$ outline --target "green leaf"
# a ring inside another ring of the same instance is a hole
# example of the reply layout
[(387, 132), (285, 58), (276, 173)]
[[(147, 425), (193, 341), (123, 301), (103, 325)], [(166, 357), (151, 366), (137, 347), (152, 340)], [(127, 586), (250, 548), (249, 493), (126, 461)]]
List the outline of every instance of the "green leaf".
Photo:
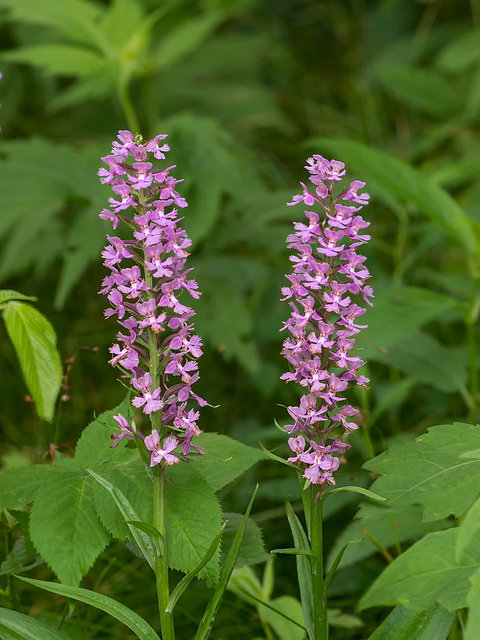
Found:
[[(311, 564), (309, 558), (303, 554), (296, 556), (296, 563), (299, 588), (305, 623), (310, 640), (314, 638), (313, 599), (313, 590), (311, 570)], [(286, 506), (287, 517), (296, 549), (311, 551), (308, 538), (299, 520), (288, 500)]]
[(362, 320), (369, 326), (359, 334), (357, 343), (362, 349), (362, 358), (366, 360), (374, 360), (381, 361), (385, 354), (383, 352), (410, 340), (418, 328), (439, 317), (458, 304), (454, 298), (416, 287), (392, 286), (376, 294), (374, 307), (368, 309)]
[(432, 531), (442, 530), (451, 526), (451, 521), (446, 519), (438, 520), (431, 522), (421, 522), (423, 509), (418, 505), (410, 505), (392, 513), (380, 506), (375, 509), (370, 507), (368, 511), (360, 510), (359, 516), (354, 519), (342, 532), (336, 539), (327, 558), (327, 567), (331, 566), (336, 556), (344, 545), (348, 542), (355, 539), (357, 543), (347, 548), (339, 566), (345, 568), (378, 552), (379, 548), (375, 545), (374, 540), (385, 549), (395, 548), (398, 544), (419, 539), (424, 535)]
[(0, 608), (0, 635), (3, 640), (71, 640), (71, 636), (59, 631), (55, 630), (40, 622), (30, 617), (16, 611), (4, 608)]
[(92, 51), (80, 46), (60, 44), (42, 44), (23, 47), (1, 53), (0, 58), (7, 61), (21, 63), (44, 68), (48, 74), (66, 76), (89, 76), (97, 73), (105, 68), (106, 63), (104, 59)]
[[(480, 448), (480, 425), (456, 423), (450, 425), (439, 425), (430, 428), (427, 433), (410, 442), (403, 443), (395, 446), (365, 464), (364, 468), (383, 475), (372, 484), (371, 490), (387, 498), (386, 509), (393, 511), (415, 503), (424, 505), (424, 522), (444, 518), (452, 514), (457, 517), (465, 511), (476, 499), (480, 493), (480, 459), (463, 458), (461, 454)], [(373, 505), (363, 504), (360, 513), (361, 517), (368, 517)]]
[(268, 602), (269, 607), (260, 604), (259, 609), (262, 615), (281, 640), (303, 640), (305, 637), (305, 629), (303, 617), (302, 605), (297, 599), (291, 596), (281, 596)]
[(228, 553), (221, 571), (219, 581), (213, 593), (198, 627), (194, 640), (206, 640), (209, 636), (222, 598), (235, 566), (240, 548), (246, 528), (252, 506), (258, 491), (258, 485), (257, 485), (248, 505), (243, 519), (241, 524), (237, 530), (233, 543)]
[(472, 29), (463, 31), (455, 38), (448, 40), (437, 59), (437, 63), (442, 69), (452, 72), (460, 72), (472, 65), (480, 58), (480, 29)]
[(63, 583), (76, 586), (91, 567), (99, 554), (106, 547), (110, 538), (98, 519), (94, 506), (93, 492), (86, 479), (79, 471), (73, 460), (65, 459), (56, 482), (43, 485), (38, 492), (31, 513), (30, 533), (35, 547)]
[(133, 611), (110, 597), (81, 588), (64, 585), (17, 576), (21, 580), (50, 592), (68, 597), (92, 606), (105, 612), (121, 622), (134, 632), (139, 640), (159, 640), (159, 637), (152, 628), (146, 621)]
[[(132, 521), (139, 521), (139, 517), (137, 513), (120, 489), (112, 484), (90, 469), (87, 469), (88, 473), (110, 493), (127, 524), (138, 547), (152, 569), (155, 570), (155, 548), (153, 543), (148, 534), (140, 528), (129, 522)], [(159, 537), (161, 535), (157, 532)]]
[(477, 640), (480, 635), (480, 609), (479, 605), (480, 599), (480, 571), (478, 571), (471, 577), (471, 588), (467, 598), (467, 603), (469, 607), (468, 619), (464, 634), (464, 640)]
[(164, 71), (176, 64), (183, 58), (195, 51), (214, 31), (219, 24), (225, 19), (226, 15), (224, 11), (211, 11), (205, 15), (197, 17), (183, 19), (180, 24), (164, 35), (159, 46), (154, 54), (154, 64), (156, 69)]
[(388, 616), (369, 638), (369, 640), (445, 640), (449, 632), (456, 614), (449, 612), (438, 604), (436, 604), (423, 611), (412, 611), (398, 605)]
[(461, 98), (450, 82), (431, 66), (427, 69), (414, 68), (403, 65), (382, 64), (376, 67), (376, 75), (383, 87), (392, 95), (414, 109), (431, 116), (441, 118), (448, 118), (462, 111), (463, 104)]
[(309, 147), (313, 146), (323, 153), (327, 151), (342, 159), (351, 169), (358, 172), (363, 180), (367, 182), (369, 192), (382, 200), (389, 206), (403, 204), (414, 205), (421, 212), (444, 228), (454, 240), (460, 244), (470, 255), (476, 258), (479, 250), (478, 225), (468, 218), (454, 199), (444, 190), (423, 174), (398, 158), (359, 142), (334, 138), (316, 138), (309, 141)]
[(35, 302), (39, 299), (34, 296), (27, 296), (21, 293), (19, 293), (13, 290), (0, 289), (0, 304), (3, 304), (11, 300), (18, 300), (31, 301)]
[(241, 443), (227, 436), (214, 433), (204, 433), (194, 442), (205, 449), (205, 455), (195, 456), (190, 464), (197, 469), (215, 491), (217, 491), (232, 482), (253, 465), (266, 457), (260, 450)]
[(143, 13), (142, 6), (137, 2), (133, 0), (113, 0), (110, 5), (101, 24), (100, 29), (104, 35), (110, 47), (114, 48), (118, 52), (124, 51), (131, 53), (137, 53), (140, 48), (141, 42), (135, 42), (138, 38), (137, 33), (140, 29), (143, 21)]
[(386, 501), (386, 497), (380, 496), (369, 490), (359, 486), (346, 486), (341, 486), (331, 490), (327, 493), (325, 497), (332, 494), (344, 492), (353, 493), (357, 493), (362, 495), (374, 501), (381, 502)]
[(35, 466), (19, 467), (8, 469), (0, 473), (0, 511), (7, 509), (15, 509), (22, 508), (32, 503), (41, 487), (45, 484), (51, 482), (56, 483), (57, 480), (64, 472), (56, 466), (46, 465), (33, 465)]
[(3, 317), (8, 334), (14, 346), (29, 391), (35, 402), (38, 414), (41, 418), (50, 422), (53, 420), (56, 400), (61, 386), (62, 376), (62, 365), (59, 353), (56, 348), (56, 335), (52, 325), (38, 310), (26, 303), (11, 300), (3, 311)]
[(402, 605), (410, 609), (419, 610), (427, 609), (436, 602), (450, 611), (468, 606), (468, 596), (471, 589), (471, 579), (480, 567), (480, 523), (477, 523), (477, 535), (467, 550), (457, 554), (457, 546), (461, 528), (454, 528), (444, 531), (429, 533), (391, 563), (369, 589), (359, 603), (360, 609), (381, 605)]
[[(167, 484), (165, 493), (166, 511), (166, 542), (168, 567), (187, 573), (194, 569), (201, 561), (215, 538), (221, 526), (221, 508), (217, 498), (211, 487), (191, 465), (180, 464), (168, 469), (168, 473), (172, 484)], [(217, 549), (213, 556), (199, 574), (199, 577), (206, 579), (209, 586), (217, 585), (219, 577), (219, 550)]]
[[(248, 566), (267, 561), (269, 557), (265, 550), (262, 532), (257, 523), (249, 517), (245, 530), (242, 542), (237, 558), (237, 567)], [(226, 554), (233, 543), (236, 532), (242, 523), (243, 515), (236, 513), (224, 513), (223, 518), (227, 521), (222, 543), (222, 552)]]

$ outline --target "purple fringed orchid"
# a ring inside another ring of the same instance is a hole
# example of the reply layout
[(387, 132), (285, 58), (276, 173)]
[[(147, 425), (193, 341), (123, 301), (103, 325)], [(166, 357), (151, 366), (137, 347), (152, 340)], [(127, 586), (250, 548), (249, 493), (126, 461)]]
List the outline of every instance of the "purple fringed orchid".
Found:
[(371, 305), (372, 288), (365, 284), (370, 275), (364, 264), (366, 259), (357, 249), (371, 238), (362, 232), (370, 223), (364, 221), (359, 212), (368, 202), (370, 195), (357, 193), (366, 184), (356, 180), (342, 190), (335, 186), (345, 175), (344, 163), (315, 155), (307, 160), (306, 168), (310, 174), (311, 188), (302, 183), (302, 193), (294, 196), (289, 206), (303, 203), (308, 207), (320, 205), (324, 213), (323, 219), (314, 211), (305, 211), (306, 222), (294, 222), (295, 232), (287, 236), (287, 246), (296, 252), (290, 256), (294, 271), (286, 276), (291, 286), (282, 287), (283, 300), (287, 300), (293, 312), (280, 331), (287, 330), (291, 335), (284, 340), (282, 353), (290, 364), (291, 370), (280, 377), (287, 382), (296, 382), (307, 390), (297, 407), (287, 407), (293, 422), (284, 427), (291, 436), (287, 442), (294, 455), (287, 460), (300, 466), (304, 478), (316, 485), (335, 485), (333, 473), (339, 468), (340, 458), (349, 446), (345, 441), (350, 432), (359, 426), (350, 419), (359, 413), (357, 409), (345, 403), (344, 391), (352, 384), (366, 387), (369, 381), (366, 377), (358, 374), (358, 370), (364, 363), (355, 351), (355, 335), (367, 325), (358, 324), (358, 318), (367, 311), (362, 302)]
[[(110, 273), (104, 278), (100, 293), (106, 295), (112, 307), (104, 311), (107, 318), (115, 314), (122, 329), (117, 333), (117, 343), (110, 348), (112, 366), (119, 368), (130, 383), (135, 394), (131, 403), (148, 415), (156, 417), (151, 434), (146, 437), (136, 431), (151, 454), (151, 467), (160, 463), (172, 465), (181, 459), (173, 453), (180, 446), (185, 456), (192, 448), (200, 454), (204, 451), (191, 443), (192, 437), (202, 434), (196, 423), (200, 412), (187, 408), (187, 402), (192, 399), (202, 407), (208, 403), (193, 392), (192, 385), (199, 379), (197, 359), (202, 355), (200, 336), (194, 334), (192, 319), (195, 314), (184, 297), (199, 298), (198, 283), (186, 277), (192, 270), (185, 268), (190, 240), (181, 226), (177, 208), (184, 208), (188, 203), (174, 189), (182, 180), (175, 180), (169, 173), (175, 166), (158, 169), (151, 160), (164, 160), (170, 147), (164, 142), (166, 135), (160, 135), (147, 142), (127, 131), (120, 131), (109, 155), (101, 159), (108, 165), (97, 172), (102, 183), (110, 185), (115, 197), (109, 197), (110, 208), (101, 211), (100, 218), (111, 222), (114, 231), (122, 221), (133, 231), (133, 239), (123, 240), (116, 236), (107, 236), (109, 243), (101, 254)], [(133, 439), (133, 431), (125, 417), (120, 414), (114, 417), (120, 428), (120, 434), (112, 434), (115, 447), (122, 438)]]

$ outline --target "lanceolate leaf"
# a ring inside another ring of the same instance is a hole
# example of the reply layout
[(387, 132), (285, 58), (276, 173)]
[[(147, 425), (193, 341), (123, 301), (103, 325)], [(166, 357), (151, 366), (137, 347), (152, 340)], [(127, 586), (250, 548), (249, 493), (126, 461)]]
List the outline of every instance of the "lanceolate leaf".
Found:
[(0, 637), (4, 640), (71, 640), (71, 637), (59, 631), (55, 630), (40, 622), (30, 617), (16, 611), (4, 608), (0, 608)]
[(107, 613), (124, 624), (136, 634), (139, 640), (159, 640), (159, 637), (152, 628), (146, 621), (133, 611), (110, 597), (81, 588), (64, 585), (17, 576), (18, 578), (35, 586), (57, 594), (83, 602)]
[(34, 296), (28, 296), (18, 292), (11, 290), (2, 289), (0, 292), (0, 305), (11, 300), (37, 301), (37, 298)]
[[(463, 454), (480, 448), (480, 426), (461, 423), (455, 423), (450, 425), (440, 425), (429, 428), (428, 433), (419, 437), (414, 441), (401, 444), (393, 447), (364, 465), (370, 471), (382, 474), (371, 487), (372, 491), (389, 499), (385, 504), (387, 509), (394, 510), (416, 503), (424, 506), (424, 521), (440, 519), (452, 514), (457, 517), (465, 511), (480, 494), (480, 459), (465, 458)], [(377, 507), (365, 504), (361, 508), (360, 515), (365, 518)]]
[(57, 397), (61, 385), (62, 371), (61, 359), (56, 347), (56, 334), (50, 322), (42, 314), (29, 304), (11, 300), (3, 311), (3, 316), (8, 334), (15, 348), (28, 389), (34, 400), (39, 416), (48, 421), (52, 421)]

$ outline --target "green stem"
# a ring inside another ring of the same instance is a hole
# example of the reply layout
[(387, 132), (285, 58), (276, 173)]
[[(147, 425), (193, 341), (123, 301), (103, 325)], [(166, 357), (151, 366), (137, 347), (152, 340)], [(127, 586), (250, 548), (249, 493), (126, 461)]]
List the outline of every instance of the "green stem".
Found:
[[(167, 612), (167, 608), (170, 597), (169, 588), (169, 584), (168, 567), (166, 555), (166, 548), (164, 543), (161, 555), (156, 554), (155, 566), (156, 586), (160, 620), (161, 634), (162, 640), (175, 640), (175, 634), (173, 620), (173, 614)], [(153, 468), (154, 472), (154, 504), (153, 525), (159, 532), (165, 542), (165, 478), (159, 464)]]
[(322, 489), (312, 486), (311, 491), (311, 549), (313, 556), (311, 561), (313, 590), (314, 637), (314, 640), (328, 640), (327, 600), (324, 585), (323, 537), (323, 500)]
[(121, 105), (127, 120), (128, 126), (130, 130), (134, 135), (140, 132), (140, 127), (138, 119), (134, 108), (129, 95), (129, 84), (128, 79), (123, 79), (120, 84), (119, 90), (120, 98)]

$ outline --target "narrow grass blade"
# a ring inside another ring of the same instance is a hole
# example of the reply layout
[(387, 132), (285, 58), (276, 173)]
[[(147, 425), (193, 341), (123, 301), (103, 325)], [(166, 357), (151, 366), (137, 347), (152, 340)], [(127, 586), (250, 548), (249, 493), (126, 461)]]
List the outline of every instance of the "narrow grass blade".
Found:
[(194, 640), (205, 640), (209, 637), (214, 620), (224, 593), (234, 568), (246, 528), (251, 509), (259, 488), (257, 484), (242, 521), (236, 533), (234, 540), (225, 560), (220, 576), (219, 582), (210, 600), (206, 610), (201, 620)]
[(54, 630), (37, 620), (16, 611), (4, 608), (0, 608), (0, 637), (4, 640), (69, 640), (69, 637), (65, 636), (61, 631)]
[(120, 511), (124, 517), (128, 525), (134, 539), (143, 555), (153, 570), (155, 570), (155, 550), (149, 535), (144, 530), (140, 531), (138, 524), (130, 524), (133, 522), (137, 523), (141, 520), (138, 515), (130, 503), (122, 492), (110, 482), (93, 471), (87, 468), (88, 473), (110, 493)]
[(361, 539), (355, 539), (346, 543), (340, 550), (335, 558), (334, 562), (333, 562), (331, 567), (326, 576), (323, 585), (324, 594), (326, 592), (331, 581), (342, 558), (344, 554), (346, 549), (350, 544), (363, 541)]
[(19, 576), (14, 576), (21, 580), (50, 592), (77, 600), (101, 610), (107, 613), (122, 623), (134, 632), (139, 640), (159, 640), (159, 636), (149, 624), (135, 612), (108, 596), (91, 591), (83, 588), (43, 581), (33, 579)]
[[(301, 554), (296, 557), (297, 572), (300, 595), (305, 621), (305, 623), (310, 640), (314, 640), (313, 598), (313, 589), (310, 559), (305, 555)], [(307, 536), (288, 499), (286, 505), (286, 511), (287, 517), (291, 530), (295, 548), (303, 551), (307, 550), (311, 554), (310, 544)]]

